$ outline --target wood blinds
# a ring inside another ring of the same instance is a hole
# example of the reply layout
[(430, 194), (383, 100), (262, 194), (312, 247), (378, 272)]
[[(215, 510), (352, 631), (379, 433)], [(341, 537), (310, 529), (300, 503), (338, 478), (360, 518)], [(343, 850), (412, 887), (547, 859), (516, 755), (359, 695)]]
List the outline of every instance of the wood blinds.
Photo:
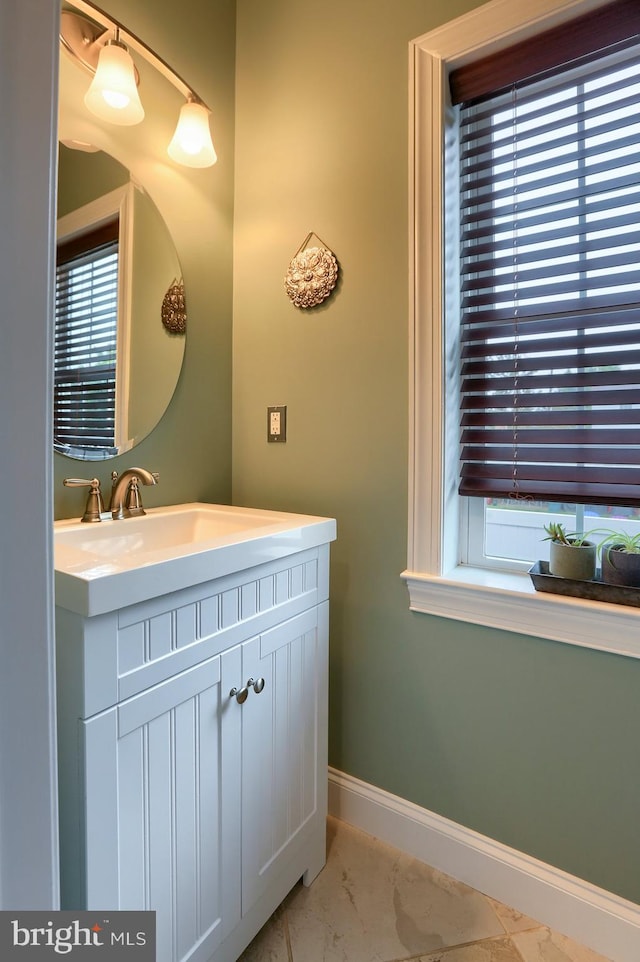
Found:
[(118, 284), (118, 219), (111, 223), (71, 241), (59, 245), (56, 280), (56, 311), (54, 377), (54, 445), (56, 450), (73, 455), (80, 448), (86, 458), (102, 458), (115, 452), (115, 415)]
[[(504, 53), (498, 70), (495, 57), (452, 74), (452, 92), (460, 107), (461, 343), (461, 495), (484, 497), (524, 497), (565, 502), (627, 505), (640, 503), (640, 4), (624, 0)], [(485, 89), (491, 75), (501, 88), (494, 93)]]

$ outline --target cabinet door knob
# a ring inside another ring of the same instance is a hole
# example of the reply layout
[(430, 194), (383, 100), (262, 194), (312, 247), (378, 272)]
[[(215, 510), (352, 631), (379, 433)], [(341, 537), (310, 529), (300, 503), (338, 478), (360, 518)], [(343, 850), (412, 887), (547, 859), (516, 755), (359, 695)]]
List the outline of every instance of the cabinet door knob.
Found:
[(247, 688), (253, 687), (255, 693), (258, 694), (264, 689), (265, 683), (265, 678), (261, 677), (255, 680), (251, 677), (247, 683)]
[(239, 704), (243, 704), (246, 700), (249, 693), (248, 686), (247, 686), (240, 689), (232, 688), (229, 694), (229, 697), (235, 697), (238, 703)]

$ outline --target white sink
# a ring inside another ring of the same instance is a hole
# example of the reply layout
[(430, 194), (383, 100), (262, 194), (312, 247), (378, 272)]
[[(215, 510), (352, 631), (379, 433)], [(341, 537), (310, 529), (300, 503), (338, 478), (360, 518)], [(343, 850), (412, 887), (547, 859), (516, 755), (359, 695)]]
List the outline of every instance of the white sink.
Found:
[(115, 522), (111, 520), (97, 523), (76, 523), (62, 522), (55, 526), (55, 546), (68, 548), (92, 559), (108, 559), (116, 563), (128, 563), (127, 556), (160, 551), (170, 552), (174, 549), (185, 546), (196, 551), (198, 545), (233, 533), (246, 532), (265, 525), (264, 513), (246, 512), (231, 508), (205, 505), (185, 505), (163, 509), (150, 509), (145, 516)]
[(334, 540), (337, 528), (333, 519), (248, 508), (200, 503), (148, 509), (145, 516), (114, 521), (110, 518), (99, 522), (59, 521), (54, 524), (54, 547), (56, 604), (86, 616), (118, 609), (158, 595), (160, 587), (163, 594), (241, 570)]

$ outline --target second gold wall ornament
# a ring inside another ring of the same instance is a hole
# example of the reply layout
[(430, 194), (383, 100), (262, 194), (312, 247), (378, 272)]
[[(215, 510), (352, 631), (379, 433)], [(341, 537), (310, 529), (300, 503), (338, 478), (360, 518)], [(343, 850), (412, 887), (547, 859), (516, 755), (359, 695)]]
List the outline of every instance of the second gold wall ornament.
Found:
[[(289, 265), (284, 282), (286, 294), (297, 308), (311, 308), (321, 303), (329, 296), (336, 285), (339, 269), (338, 263), (334, 254), (314, 233), (310, 232)], [(307, 246), (314, 235), (322, 246)]]
[(169, 332), (173, 334), (184, 334), (186, 329), (186, 307), (184, 293), (184, 284), (181, 277), (179, 281), (174, 278), (173, 282), (167, 291), (164, 297), (161, 310), (162, 323)]

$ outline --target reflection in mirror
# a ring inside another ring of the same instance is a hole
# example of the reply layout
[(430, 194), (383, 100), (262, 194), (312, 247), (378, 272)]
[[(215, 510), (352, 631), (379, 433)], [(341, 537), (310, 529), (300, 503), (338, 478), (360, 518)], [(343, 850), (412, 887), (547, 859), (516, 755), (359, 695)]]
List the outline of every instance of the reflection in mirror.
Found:
[(185, 335), (163, 324), (163, 308), (170, 290), (181, 281), (180, 265), (168, 229), (153, 202), (122, 165), (102, 151), (75, 151), (61, 145), (59, 159), (58, 212), (58, 259), (56, 307), (54, 446), (59, 453), (83, 460), (102, 460), (128, 451), (157, 425), (172, 397), (181, 370), (185, 343)]

